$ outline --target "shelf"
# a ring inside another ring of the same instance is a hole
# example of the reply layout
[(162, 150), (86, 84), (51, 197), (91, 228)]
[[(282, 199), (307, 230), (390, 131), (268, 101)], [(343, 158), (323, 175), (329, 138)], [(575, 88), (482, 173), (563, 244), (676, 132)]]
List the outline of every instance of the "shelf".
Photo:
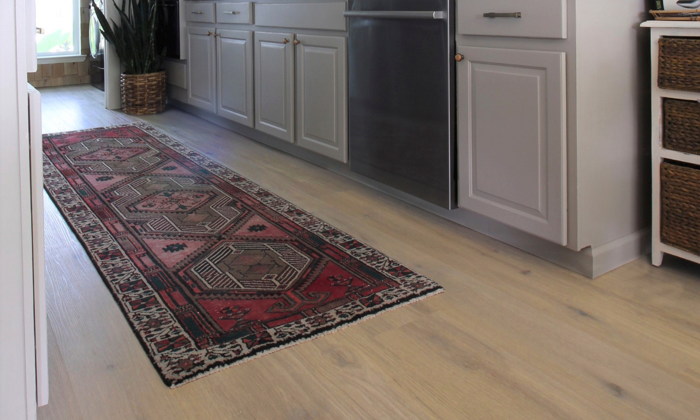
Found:
[(700, 256), (684, 251), (663, 243), (660, 243), (659, 250), (665, 254), (669, 254), (691, 261), (700, 264)]
[(660, 151), (660, 158), (667, 159), (692, 164), (700, 166), (700, 155), (697, 155), (680, 152), (661, 148)]
[(641, 27), (654, 28), (666, 28), (689, 29), (700, 29), (700, 21), (668, 21), (654, 20), (650, 20), (645, 22), (640, 25)]
[(700, 101), (700, 92), (692, 92), (676, 90), (671, 90), (663, 89), (656, 87), (656, 94), (663, 99), (664, 98), (676, 99), (694, 101)]

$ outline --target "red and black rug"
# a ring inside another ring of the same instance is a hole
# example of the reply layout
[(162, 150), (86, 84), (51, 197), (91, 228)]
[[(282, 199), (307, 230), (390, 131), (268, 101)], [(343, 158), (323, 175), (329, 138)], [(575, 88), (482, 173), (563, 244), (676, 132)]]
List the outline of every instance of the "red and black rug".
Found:
[(145, 123), (134, 124), (44, 136), (45, 188), (79, 238), (167, 386), (175, 387), (220, 369), (328, 333), (376, 314), (442, 292), (442, 287), (223, 166), (186, 147)]

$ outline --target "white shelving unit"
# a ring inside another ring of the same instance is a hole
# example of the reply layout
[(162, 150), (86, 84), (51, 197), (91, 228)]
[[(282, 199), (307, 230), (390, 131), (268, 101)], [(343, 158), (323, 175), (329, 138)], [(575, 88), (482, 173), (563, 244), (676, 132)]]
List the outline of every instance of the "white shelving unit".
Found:
[(652, 88), (652, 195), (652, 262), (656, 267), (662, 264), (664, 254), (670, 254), (700, 264), (700, 256), (679, 249), (661, 242), (661, 164), (666, 159), (700, 166), (700, 156), (664, 149), (663, 144), (663, 99), (668, 98), (700, 102), (700, 93), (662, 89), (658, 87), (659, 39), (663, 37), (700, 37), (700, 22), (647, 21), (640, 26), (651, 29)]

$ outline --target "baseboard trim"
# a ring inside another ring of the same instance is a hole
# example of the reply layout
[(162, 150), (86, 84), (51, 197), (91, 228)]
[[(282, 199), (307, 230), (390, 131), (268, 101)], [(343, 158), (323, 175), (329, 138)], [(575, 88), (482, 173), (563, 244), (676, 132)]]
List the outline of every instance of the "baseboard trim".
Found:
[(611, 242), (598, 247), (590, 248), (590, 252), (592, 256), (593, 266), (592, 277), (595, 278), (650, 253), (651, 251), (651, 229), (647, 228), (630, 234)]
[(587, 277), (594, 278), (613, 270), (650, 252), (650, 230), (646, 229), (632, 234), (595, 248), (588, 248), (578, 251), (547, 241), (465, 209), (447, 210), (350, 171), (349, 166), (301, 148), (293, 144), (202, 110), (185, 103), (170, 98), (169, 103), (177, 108), (266, 145), (341, 175), (458, 224), (500, 241)]

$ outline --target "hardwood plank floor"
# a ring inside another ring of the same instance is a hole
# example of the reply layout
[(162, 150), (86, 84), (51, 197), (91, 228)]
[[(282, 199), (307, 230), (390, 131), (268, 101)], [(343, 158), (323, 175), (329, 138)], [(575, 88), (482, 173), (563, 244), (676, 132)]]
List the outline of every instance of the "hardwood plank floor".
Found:
[[(50, 404), (39, 409), (39, 419), (579, 419), (700, 419), (700, 267), (668, 256), (662, 268), (655, 268), (643, 258), (593, 281), (401, 202), (362, 185), (172, 108), (159, 115), (140, 118), (441, 284), (446, 292), (321, 338), (233, 367), (171, 391), (164, 386), (84, 251), (48, 198), (46, 208), (47, 290), (50, 334)], [(45, 133), (125, 123), (135, 118), (102, 108), (102, 93), (89, 86), (42, 89)]]

